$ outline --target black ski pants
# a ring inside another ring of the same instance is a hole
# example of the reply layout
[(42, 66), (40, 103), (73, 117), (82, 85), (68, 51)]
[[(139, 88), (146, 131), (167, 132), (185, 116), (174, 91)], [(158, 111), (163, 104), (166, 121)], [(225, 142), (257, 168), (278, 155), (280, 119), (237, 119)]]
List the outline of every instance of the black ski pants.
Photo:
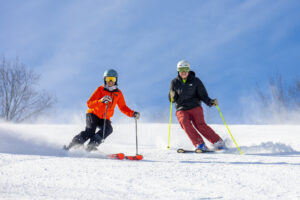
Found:
[[(86, 141), (90, 139), (88, 146), (89, 145), (91, 145), (98, 146), (101, 142), (103, 138), (104, 119), (100, 119), (99, 117), (94, 114), (91, 113), (87, 113), (86, 116), (86, 126), (85, 131), (83, 131), (77, 135), (73, 138), (72, 143), (76, 144), (84, 144)], [(111, 121), (106, 119), (105, 122), (106, 126), (105, 127), (104, 139), (108, 136), (113, 132), (113, 129), (111, 125)], [(96, 133), (96, 129), (99, 128), (99, 129)]]

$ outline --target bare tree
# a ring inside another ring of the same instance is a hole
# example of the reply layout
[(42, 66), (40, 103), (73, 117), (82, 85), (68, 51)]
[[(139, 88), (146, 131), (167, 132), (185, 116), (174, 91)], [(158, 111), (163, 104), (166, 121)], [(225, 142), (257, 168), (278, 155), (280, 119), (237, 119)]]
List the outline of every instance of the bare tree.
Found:
[(289, 91), (289, 95), (292, 97), (293, 101), (298, 108), (300, 108), (300, 80), (297, 79), (295, 82), (295, 84), (291, 87)]
[(52, 107), (55, 101), (47, 92), (43, 91), (37, 91), (36, 86), (40, 78), (41, 77), (32, 71), (33, 70), (26, 69), (25, 65), (20, 63), (17, 59), (11, 62), (6, 60), (5, 57), (3, 57), (0, 64), (0, 118), (9, 121), (18, 122), (22, 122), (29, 119), (35, 118), (44, 113)]
[(298, 112), (300, 109), (300, 82), (298, 79), (290, 85), (285, 84), (280, 73), (269, 79), (268, 89), (263, 89), (257, 84), (256, 92), (257, 102), (261, 105), (259, 111), (265, 119), (259, 119), (269, 122), (274, 122), (281, 123), (286, 122), (290, 120), (290, 118), (295, 117), (296, 112), (298, 116)]

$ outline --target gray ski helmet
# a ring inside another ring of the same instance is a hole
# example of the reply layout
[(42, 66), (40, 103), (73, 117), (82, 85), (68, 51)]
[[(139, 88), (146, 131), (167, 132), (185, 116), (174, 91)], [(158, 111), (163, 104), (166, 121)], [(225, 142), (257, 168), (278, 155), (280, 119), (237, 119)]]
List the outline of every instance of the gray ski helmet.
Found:
[(190, 65), (188, 61), (184, 60), (182, 60), (178, 62), (177, 65), (177, 71), (179, 71), (179, 68), (189, 68), (190, 70)]
[(104, 80), (105, 85), (106, 84), (105, 77), (116, 77), (117, 78), (117, 82), (116, 80), (115, 85), (118, 85), (118, 74), (116, 70), (112, 69), (109, 69), (105, 71), (103, 76)]
[(103, 76), (104, 78), (107, 77), (116, 77), (117, 79), (118, 75), (118, 74), (116, 70), (113, 69), (109, 69), (105, 71)]

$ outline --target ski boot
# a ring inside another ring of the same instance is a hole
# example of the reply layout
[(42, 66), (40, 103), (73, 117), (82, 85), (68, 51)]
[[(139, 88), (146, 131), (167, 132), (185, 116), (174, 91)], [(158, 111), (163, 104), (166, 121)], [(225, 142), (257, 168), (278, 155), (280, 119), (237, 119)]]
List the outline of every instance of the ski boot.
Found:
[(95, 141), (90, 141), (87, 146), (86, 151), (90, 152), (93, 151), (97, 151), (98, 150), (97, 147), (98, 147), (100, 143), (99, 143)]
[(216, 151), (217, 150), (218, 152), (218, 150), (222, 150), (227, 149), (227, 148), (224, 141), (222, 140), (220, 140), (215, 143), (213, 145)]
[(97, 132), (90, 140), (87, 146), (86, 151), (91, 152), (91, 151), (95, 151), (99, 150), (97, 148), (102, 142), (102, 138)]
[(200, 153), (204, 151), (208, 151), (208, 149), (204, 142), (202, 144), (198, 144), (195, 151), (196, 153)]
[(71, 142), (69, 145), (64, 145), (63, 148), (64, 150), (68, 151), (72, 148), (79, 148), (83, 146), (82, 144), (78, 143)]
[(68, 146), (66, 145), (63, 146), (63, 149), (68, 151), (69, 150), (72, 148), (77, 148), (82, 147), (85, 141), (86, 141), (81, 135), (80, 133), (79, 135), (77, 135), (73, 138), (71, 142)]

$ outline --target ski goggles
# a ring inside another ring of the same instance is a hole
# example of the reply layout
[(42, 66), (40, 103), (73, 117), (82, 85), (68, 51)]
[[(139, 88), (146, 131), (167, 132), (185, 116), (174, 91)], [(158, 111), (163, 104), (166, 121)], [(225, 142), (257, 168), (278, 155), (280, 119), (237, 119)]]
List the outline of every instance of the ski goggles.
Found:
[(115, 83), (117, 79), (116, 77), (105, 77), (105, 81), (108, 82), (110, 82), (111, 81)]
[(191, 70), (187, 67), (181, 67), (183, 68), (178, 68), (178, 72), (189, 72)]

